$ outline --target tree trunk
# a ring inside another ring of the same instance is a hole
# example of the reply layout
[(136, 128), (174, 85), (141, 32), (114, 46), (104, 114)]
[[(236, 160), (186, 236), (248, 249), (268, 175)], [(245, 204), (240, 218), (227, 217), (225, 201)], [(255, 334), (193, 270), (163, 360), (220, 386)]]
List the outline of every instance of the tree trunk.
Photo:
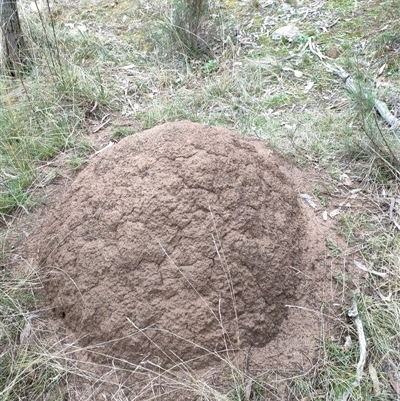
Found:
[(0, 0), (0, 65), (4, 67), (14, 74), (21, 70), (22, 67), (26, 66), (27, 60), (27, 56), (18, 13), (16, 0)]

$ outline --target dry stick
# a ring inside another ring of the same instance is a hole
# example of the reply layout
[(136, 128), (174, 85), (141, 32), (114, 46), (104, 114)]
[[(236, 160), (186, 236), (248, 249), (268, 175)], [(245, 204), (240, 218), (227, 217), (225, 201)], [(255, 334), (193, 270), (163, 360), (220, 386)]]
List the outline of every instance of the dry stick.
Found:
[(354, 265), (360, 269), (369, 273), (372, 274), (376, 275), (380, 277), (386, 277), (388, 273), (384, 272), (379, 272), (372, 269), (364, 265), (360, 262), (356, 260), (354, 260)]
[(356, 302), (354, 299), (352, 307), (348, 312), (347, 315), (353, 319), (355, 325), (357, 330), (360, 350), (360, 354), (359, 361), (357, 365), (356, 378), (349, 389), (344, 393), (342, 397), (342, 401), (347, 401), (351, 393), (353, 388), (357, 387), (360, 383), (362, 376), (366, 360), (367, 352), (367, 346), (363, 328), (362, 322), (359, 316)]
[[(379, 100), (374, 99), (374, 107), (386, 122), (393, 128), (400, 128), (400, 122), (389, 110), (385, 103)], [(342, 68), (336, 65), (334, 66), (325, 62), (326, 67), (329, 71), (339, 76), (344, 82), (348, 90), (352, 93), (357, 93), (357, 90), (353, 80), (350, 74), (348, 73)]]
[[(318, 57), (323, 62), (327, 69), (327, 70), (340, 77), (344, 82), (348, 90), (352, 93), (357, 93), (357, 90), (351, 75), (345, 71), (342, 67), (325, 62), (323, 61), (328, 58), (321, 53), (317, 46), (313, 43), (310, 37), (308, 41), (301, 51), (304, 51), (308, 47), (312, 53)], [(400, 135), (396, 132), (400, 127), (400, 121), (390, 112), (385, 103), (374, 98), (374, 107), (383, 118), (394, 130), (395, 135), (400, 139)], [(392, 171), (399, 176), (400, 172), (390, 163), (369, 145), (361, 141), (367, 147), (386, 164), (387, 164)], [(381, 132), (381, 136), (393, 159), (397, 161), (397, 159), (386, 140), (385, 136)], [(376, 148), (377, 145), (372, 137), (368, 137)], [(377, 124), (379, 130), (379, 125)]]
[(104, 126), (108, 124), (111, 120), (109, 117), (108, 119), (109, 115), (109, 114), (103, 117), (101, 122), (99, 126), (96, 127), (93, 131), (93, 133), (95, 133), (101, 130)]
[[(357, 93), (356, 87), (352, 78), (350, 74), (345, 71), (342, 67), (325, 62), (324, 63), (327, 69), (332, 73), (340, 77), (344, 82), (348, 90), (353, 93)], [(400, 122), (389, 110), (385, 103), (379, 100), (374, 99), (374, 107), (386, 122), (393, 128), (400, 128)], [(308, 47), (312, 53), (318, 57), (322, 61), (329, 58), (323, 55), (322, 55), (317, 46), (313, 43), (311, 37), (305, 45), (303, 51)]]

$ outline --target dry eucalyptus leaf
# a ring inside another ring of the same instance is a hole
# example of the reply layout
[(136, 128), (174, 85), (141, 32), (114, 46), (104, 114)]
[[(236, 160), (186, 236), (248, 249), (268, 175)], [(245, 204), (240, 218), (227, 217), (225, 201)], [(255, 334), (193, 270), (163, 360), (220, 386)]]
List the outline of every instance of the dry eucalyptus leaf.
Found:
[(307, 194), (300, 194), (300, 198), (301, 198), (310, 206), (314, 209), (317, 207), (316, 203), (312, 200), (311, 196)]
[(354, 262), (355, 266), (364, 271), (368, 272), (368, 273), (376, 275), (382, 277), (386, 277), (387, 275), (387, 273), (383, 272), (379, 272), (374, 270), (371, 268), (366, 266), (360, 262), (356, 260), (354, 260)]
[(370, 362), (369, 367), (369, 372), (373, 386), (375, 396), (380, 394), (380, 386), (378, 377), (377, 372), (373, 365)]
[(300, 30), (295, 26), (291, 24), (289, 24), (285, 26), (278, 29), (273, 32), (271, 36), (273, 40), (278, 40), (282, 38), (284, 38), (290, 42), (294, 40), (295, 38), (300, 36), (301, 34)]
[(338, 215), (340, 214), (340, 209), (335, 209), (329, 213), (329, 215), (332, 219)]
[(397, 376), (394, 371), (390, 371), (386, 374), (388, 374), (388, 377), (391, 384), (396, 393), (400, 395), (400, 382)]
[(303, 74), (301, 71), (292, 69), (293, 68), (287, 67), (283, 67), (282, 70), (284, 71), (288, 71), (293, 72), (294, 76), (298, 78), (300, 78), (304, 75)]
[(385, 302), (389, 302), (391, 301), (392, 293), (393, 292), (389, 292), (388, 296), (384, 296), (381, 294), (379, 294), (380, 298)]
[(350, 336), (346, 336), (345, 342), (343, 347), (346, 351), (352, 344), (352, 341)]
[(32, 331), (32, 327), (30, 321), (27, 321), (24, 327), (20, 333), (20, 344), (22, 345), (26, 343), (27, 343)]
[(345, 184), (343, 185), (349, 186), (353, 186), (353, 182), (352, 181), (348, 175), (344, 173), (340, 176), (340, 180)]
[(303, 93), (307, 94), (312, 88), (314, 86), (314, 82), (310, 81), (306, 84), (306, 85), (303, 90)]
[(380, 68), (378, 72), (378, 76), (382, 75), (386, 68), (387, 68), (387, 64), (385, 64), (387, 63), (383, 64)]

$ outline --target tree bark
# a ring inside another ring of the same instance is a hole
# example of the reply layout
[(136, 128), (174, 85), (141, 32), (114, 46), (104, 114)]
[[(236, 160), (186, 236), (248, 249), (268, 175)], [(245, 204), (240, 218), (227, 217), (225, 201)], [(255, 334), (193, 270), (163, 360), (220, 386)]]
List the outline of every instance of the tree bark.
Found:
[(17, 0), (0, 0), (0, 64), (7, 69), (13, 74), (21, 70), (22, 67), (26, 66), (28, 59), (22, 32), (17, 7)]

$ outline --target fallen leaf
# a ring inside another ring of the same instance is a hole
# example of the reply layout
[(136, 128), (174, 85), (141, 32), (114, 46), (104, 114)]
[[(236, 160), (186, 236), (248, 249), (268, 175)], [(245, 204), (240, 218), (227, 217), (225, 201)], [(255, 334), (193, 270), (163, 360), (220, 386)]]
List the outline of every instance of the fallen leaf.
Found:
[(350, 336), (346, 336), (345, 342), (343, 347), (346, 351), (352, 344), (352, 341)]
[(373, 385), (374, 393), (375, 395), (379, 395), (380, 393), (380, 386), (378, 377), (377, 372), (373, 365), (370, 362), (369, 367), (369, 372)]
[(400, 395), (400, 382), (397, 374), (395, 365), (390, 361), (389, 360), (385, 360), (382, 366), (382, 370), (386, 373), (389, 380), (395, 392), (399, 395)]
[(317, 207), (317, 206), (313, 200), (312, 199), (310, 195), (306, 194), (300, 194), (300, 197), (314, 209)]
[(310, 81), (311, 82), (308, 82), (303, 90), (303, 93), (307, 94), (312, 88), (314, 86), (314, 82)]
[(382, 74), (385, 70), (387, 68), (387, 64), (385, 64), (387, 63), (383, 64), (380, 68), (378, 72), (378, 76), (382, 75)]
[(382, 277), (386, 277), (387, 275), (387, 273), (383, 272), (379, 272), (374, 270), (371, 268), (366, 266), (360, 262), (356, 260), (354, 260), (354, 262), (355, 266), (362, 270), (375, 275)]
[(301, 34), (300, 30), (295, 26), (291, 24), (289, 24), (276, 30), (272, 33), (271, 38), (274, 40), (278, 40), (282, 38), (284, 38), (290, 42), (294, 40), (295, 38), (300, 36)]
[(340, 214), (340, 209), (336, 209), (332, 211), (329, 213), (329, 215), (332, 219), (333, 218)]
[(23, 329), (21, 330), (20, 335), (20, 343), (21, 345), (25, 344), (28, 340), (31, 334), (32, 328), (31, 323), (28, 321), (27, 321)]
[(352, 186), (354, 185), (352, 181), (347, 174), (346, 175), (345, 173), (340, 176), (340, 180), (344, 183), (344, 185), (348, 186)]
[(393, 388), (398, 395), (400, 395), (400, 383), (395, 372), (390, 371), (387, 373), (388, 377), (388, 378)]
[(294, 72), (292, 73), (296, 76), (295, 77), (299, 78), (303, 76), (303, 73), (301, 71), (292, 69), (293, 68), (287, 67), (283, 67), (282, 69), (283, 71), (287, 71)]
[(392, 293), (392, 291), (391, 293), (390, 291), (388, 296), (384, 296), (381, 294), (379, 294), (379, 295), (382, 300), (386, 302), (390, 302), (391, 301)]

